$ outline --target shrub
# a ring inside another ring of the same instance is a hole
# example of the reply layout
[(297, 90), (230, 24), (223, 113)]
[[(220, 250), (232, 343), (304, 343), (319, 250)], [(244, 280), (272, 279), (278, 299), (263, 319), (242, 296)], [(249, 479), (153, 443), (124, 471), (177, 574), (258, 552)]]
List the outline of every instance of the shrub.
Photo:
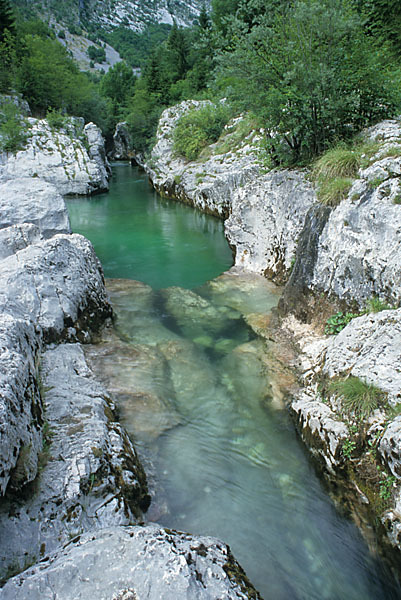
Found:
[(64, 30), (60, 30), (57, 35), (60, 39), (64, 39), (66, 38), (65, 33), (65, 31)]
[(2, 151), (15, 153), (19, 150), (23, 149), (27, 142), (26, 125), (25, 121), (21, 116), (17, 107), (12, 101), (3, 103), (0, 109), (0, 150)]
[(375, 296), (367, 300), (365, 312), (368, 313), (376, 313), (380, 312), (384, 310), (388, 310), (392, 308), (390, 305), (383, 301), (379, 298)]
[(359, 315), (352, 313), (348, 313), (338, 312), (333, 315), (326, 321), (325, 332), (326, 335), (334, 335), (338, 333), (354, 318)]
[(97, 63), (102, 63), (106, 61), (106, 56), (105, 49), (103, 48), (98, 48), (94, 46), (89, 46), (87, 50), (88, 55), (91, 60)]
[(358, 172), (360, 157), (357, 151), (343, 147), (337, 147), (328, 151), (317, 160), (312, 171), (312, 176), (316, 181), (320, 181), (328, 179), (351, 177), (356, 177)]
[(346, 378), (340, 378), (329, 383), (329, 390), (340, 397), (343, 409), (349, 414), (351, 414), (360, 419), (368, 417), (374, 410), (385, 403), (386, 398), (386, 394), (381, 390), (375, 386), (354, 376), (350, 376)]
[(317, 198), (324, 205), (333, 207), (338, 206), (339, 203), (346, 198), (354, 180), (349, 177), (335, 177), (337, 178), (324, 180), (317, 186)]
[(174, 152), (190, 160), (195, 160), (199, 155), (201, 150), (208, 145), (217, 141), (230, 117), (230, 110), (225, 106), (220, 104), (216, 105), (209, 104), (199, 109), (192, 109), (178, 120), (174, 133)]
[(65, 115), (63, 115), (61, 111), (54, 109), (49, 108), (46, 114), (46, 118), (51, 128), (58, 129), (66, 126), (68, 119)]

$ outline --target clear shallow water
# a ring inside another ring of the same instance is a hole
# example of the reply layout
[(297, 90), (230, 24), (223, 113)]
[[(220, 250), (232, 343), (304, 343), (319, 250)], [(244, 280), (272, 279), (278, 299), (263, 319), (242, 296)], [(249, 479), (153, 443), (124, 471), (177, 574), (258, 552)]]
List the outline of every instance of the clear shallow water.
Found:
[(222, 234), (223, 227), (220, 221), (179, 203), (166, 201), (158, 196), (150, 186), (145, 175), (127, 164), (113, 164), (113, 176), (109, 193), (100, 194), (89, 198), (74, 198), (68, 200), (68, 208), (74, 233), (81, 233), (91, 240), (102, 263), (106, 277), (115, 277), (137, 279), (158, 288), (174, 284), (192, 288), (214, 277), (232, 265), (232, 254)]
[[(265, 599), (284, 600), (359, 600), (400, 598), (400, 593), (386, 576), (380, 563), (370, 555), (356, 527), (337, 512), (318, 480), (286, 412), (280, 409), (280, 381), (284, 378), (269, 356), (269, 347), (257, 337), (248, 323), (261, 326), (269, 309), (277, 303), (277, 290), (262, 278), (224, 275), (192, 292), (178, 287), (163, 289), (165, 271), (148, 273), (155, 267), (153, 262), (145, 272), (156, 281), (157, 292), (148, 285), (125, 281), (109, 281), (109, 291), (118, 316), (115, 331), (105, 332), (106, 341), (88, 351), (99, 375), (117, 398), (123, 422), (133, 437), (151, 455), (157, 492), (149, 516), (168, 527), (217, 536), (228, 542), (250, 578)], [(159, 225), (164, 219), (163, 214), (154, 220), (155, 201), (158, 211), (171, 210), (167, 203), (158, 201), (151, 195), (151, 219)], [(114, 275), (126, 277), (126, 254), (122, 258), (121, 273), (118, 269), (119, 256), (113, 251)], [(199, 261), (195, 261), (186, 287), (193, 287), (196, 277), (193, 273)], [(102, 237), (115, 235), (110, 224), (103, 227)], [(99, 255), (96, 240), (82, 227), (81, 232), (91, 238)], [(177, 247), (173, 255), (179, 256), (187, 250)], [(178, 285), (173, 277), (164, 286)], [(111, 199), (107, 211), (114, 212)], [(183, 272), (173, 266), (170, 273)], [(93, 213), (90, 220), (91, 228), (96, 217)], [(217, 271), (226, 268), (223, 260)], [(139, 274), (132, 272), (131, 277), (140, 278)], [(177, 228), (171, 225), (172, 236)], [(201, 247), (209, 242), (202, 239)]]

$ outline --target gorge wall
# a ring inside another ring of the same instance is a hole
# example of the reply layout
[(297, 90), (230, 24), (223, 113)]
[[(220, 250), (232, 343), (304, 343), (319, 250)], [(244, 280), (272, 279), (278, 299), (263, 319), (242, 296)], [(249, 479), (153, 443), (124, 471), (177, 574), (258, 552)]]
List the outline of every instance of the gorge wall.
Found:
[[(235, 266), (261, 274), (285, 286), (279, 306), (281, 332), (286, 331), (298, 347), (298, 359), (293, 365), (299, 373), (299, 391), (287, 399), (302, 437), (329, 477), (351, 479), (355, 503), (368, 506), (383, 525), (381, 533), (387, 544), (398, 552), (401, 548), (399, 509), (401, 505), (400, 420), (398, 414), (401, 403), (401, 308), (401, 212), (400, 208), (401, 142), (401, 123), (396, 120), (382, 122), (364, 133), (364, 138), (377, 145), (373, 154), (366, 158), (343, 201), (334, 207), (320, 205), (307, 171), (265, 170), (260, 163), (257, 146), (262, 132), (250, 132), (227, 151), (232, 133), (241, 118), (227, 125), (219, 141), (200, 154), (196, 161), (187, 161), (173, 153), (173, 136), (176, 123), (183, 114), (201, 107), (204, 102), (186, 101), (163, 112), (159, 124), (156, 142), (149, 160), (143, 165), (154, 187), (163, 195), (186, 203), (225, 219), (225, 234), (235, 253)], [(385, 400), (364, 419), (345, 409), (340, 395), (330, 390), (331, 382), (352, 376), (382, 392)], [(339, 334), (331, 337), (322, 335), (326, 319), (340, 310), (340, 318), (352, 310), (350, 321)], [(375, 300), (386, 311), (369, 313), (369, 302)]]

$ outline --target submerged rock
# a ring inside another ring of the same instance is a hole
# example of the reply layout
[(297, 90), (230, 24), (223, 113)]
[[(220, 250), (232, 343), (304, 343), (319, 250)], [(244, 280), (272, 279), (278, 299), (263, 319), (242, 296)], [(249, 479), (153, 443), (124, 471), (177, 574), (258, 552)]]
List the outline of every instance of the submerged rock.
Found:
[(68, 215), (64, 201), (54, 185), (38, 178), (21, 177), (4, 183), (0, 183), (0, 228), (27, 223), (35, 224), (44, 238), (49, 238), (58, 233), (71, 233)]
[(195, 598), (199, 600), (243, 600), (260, 598), (226, 545), (214, 538), (189, 535), (164, 529), (155, 524), (142, 527), (109, 528), (102, 531), (84, 535), (73, 541), (45, 562), (10, 580), (2, 590), (2, 599), (7, 600), (43, 600), (47, 598), (55, 600), (75, 600), (79, 598), (95, 598), (99, 600), (123, 599), (171, 600)]
[(113, 525), (132, 524), (141, 517), (149, 502), (145, 475), (130, 440), (115, 419), (113, 413), (113, 405), (105, 390), (94, 378), (85, 361), (82, 349), (79, 344), (68, 344), (55, 347), (46, 351), (41, 359), (41, 375), (45, 426), (44, 431), (44, 446), (40, 448), (41, 471), (36, 481), (19, 496), (8, 495), (0, 503), (0, 580), (12, 570), (23, 569), (27, 561), (35, 561), (53, 551), (73, 537), (86, 531)]
[(185, 336), (193, 339), (208, 334), (215, 336), (232, 326), (234, 322), (241, 318), (241, 314), (233, 309), (226, 306), (214, 306), (209, 301), (192, 291), (177, 287), (171, 287), (161, 291), (161, 293), (165, 300), (166, 309), (175, 320), (183, 332)]
[(157, 348), (149, 345), (131, 344), (120, 339), (111, 329), (107, 329), (103, 333), (101, 342), (95, 345), (85, 345), (85, 353), (92, 368), (98, 378), (115, 399), (118, 405), (120, 417), (129, 433), (136, 439), (145, 440), (157, 438), (165, 431), (177, 425), (180, 421), (175, 409), (175, 396), (170, 381), (167, 364), (163, 355)]

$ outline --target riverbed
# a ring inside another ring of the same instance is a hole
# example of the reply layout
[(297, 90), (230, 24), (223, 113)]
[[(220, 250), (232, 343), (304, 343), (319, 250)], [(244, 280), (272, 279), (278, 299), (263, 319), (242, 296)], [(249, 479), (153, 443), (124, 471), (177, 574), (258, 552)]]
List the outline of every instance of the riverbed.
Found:
[(149, 186), (145, 176), (127, 164), (114, 165), (110, 192), (88, 199), (71, 199), (68, 204), (73, 231), (90, 238), (102, 263), (116, 316), (114, 327), (89, 354), (98, 374), (117, 399), (122, 422), (148, 461), (155, 498), (148, 517), (169, 528), (216, 536), (226, 541), (265, 600), (337, 599), (358, 600), (399, 598), (399, 591), (377, 556), (370, 552), (355, 524), (335, 509), (286, 413), (277, 380), (283, 375), (275, 371), (267, 335), (262, 339), (256, 332), (268, 328), (270, 310), (277, 304), (280, 290), (262, 278), (230, 270), (233, 256), (224, 238), (222, 223), (189, 207), (160, 198)]

